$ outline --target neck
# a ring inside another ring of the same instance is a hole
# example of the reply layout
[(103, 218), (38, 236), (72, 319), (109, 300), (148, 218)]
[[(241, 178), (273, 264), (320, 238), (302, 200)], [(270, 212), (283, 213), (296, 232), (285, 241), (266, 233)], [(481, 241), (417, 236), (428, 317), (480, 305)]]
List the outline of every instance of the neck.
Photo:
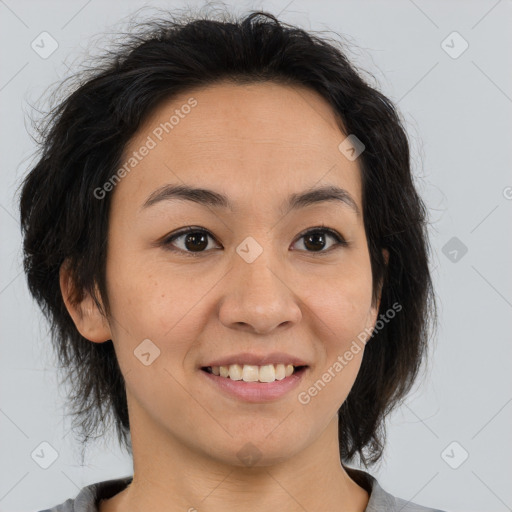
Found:
[(338, 421), (337, 414), (327, 426), (320, 439), (293, 457), (282, 462), (261, 466), (256, 465), (249, 467), (230, 465), (187, 447), (161, 430), (155, 429), (148, 435), (137, 435), (142, 432), (149, 432), (147, 425), (131, 423), (134, 470), (133, 481), (125, 490), (100, 504), (100, 512), (118, 512), (128, 510), (139, 512), (146, 510), (163, 512), (208, 510), (218, 512), (277, 510), (284, 512), (311, 510), (350, 510), (356, 512), (364, 512), (369, 498), (368, 493), (350, 478), (339, 460)]

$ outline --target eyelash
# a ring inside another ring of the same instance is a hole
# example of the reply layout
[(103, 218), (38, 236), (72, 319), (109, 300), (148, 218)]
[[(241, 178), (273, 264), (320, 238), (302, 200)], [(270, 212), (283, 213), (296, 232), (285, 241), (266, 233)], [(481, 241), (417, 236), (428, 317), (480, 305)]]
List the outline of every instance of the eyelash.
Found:
[[(218, 243), (207, 229), (191, 226), (185, 228), (164, 238), (162, 244), (166, 250), (183, 254), (187, 256), (196, 257), (200, 257), (209, 251), (207, 250), (197, 252), (187, 251), (182, 249), (176, 248), (171, 245), (175, 240), (185, 235), (192, 233), (197, 233), (206, 234), (217, 243)], [(327, 233), (337, 241), (329, 250), (313, 251), (304, 251), (310, 254), (323, 254), (331, 252), (332, 249), (338, 247), (345, 247), (349, 245), (347, 241), (336, 231), (330, 228), (323, 226), (317, 226), (307, 230), (299, 235), (298, 240), (312, 234)]]

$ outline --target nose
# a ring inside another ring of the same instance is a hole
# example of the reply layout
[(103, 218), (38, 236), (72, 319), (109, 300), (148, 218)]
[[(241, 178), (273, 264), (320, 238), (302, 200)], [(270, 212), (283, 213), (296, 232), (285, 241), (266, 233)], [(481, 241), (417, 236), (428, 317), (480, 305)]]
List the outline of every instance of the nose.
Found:
[(270, 249), (266, 249), (253, 261), (249, 263), (235, 253), (234, 257), (235, 261), (233, 267), (226, 277), (225, 291), (220, 302), (219, 313), (220, 320), (226, 327), (261, 334), (268, 334), (279, 328), (290, 328), (301, 320), (302, 316), (300, 304), (289, 275), (278, 259), (269, 257)]

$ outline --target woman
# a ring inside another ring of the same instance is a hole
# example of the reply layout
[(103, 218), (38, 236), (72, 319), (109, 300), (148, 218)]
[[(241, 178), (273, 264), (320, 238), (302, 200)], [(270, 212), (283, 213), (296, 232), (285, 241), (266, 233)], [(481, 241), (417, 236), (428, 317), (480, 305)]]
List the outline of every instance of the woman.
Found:
[(154, 19), (112, 52), (55, 108), (42, 132), (41, 157), (23, 183), (20, 205), (28, 286), (51, 322), (58, 353), (75, 388), (70, 403), (85, 442), (111, 413), (120, 440), (133, 457), (134, 476), (95, 483), (50, 511), (107, 512), (160, 510), (432, 511), (388, 494), (369, 473), (348, 467), (357, 457), (366, 467), (380, 459), (384, 445), (384, 419), (411, 388), (424, 356), (434, 305), (429, 267), (425, 209), (412, 181), (407, 137), (393, 104), (359, 76), (340, 48), (260, 11), (238, 21)]

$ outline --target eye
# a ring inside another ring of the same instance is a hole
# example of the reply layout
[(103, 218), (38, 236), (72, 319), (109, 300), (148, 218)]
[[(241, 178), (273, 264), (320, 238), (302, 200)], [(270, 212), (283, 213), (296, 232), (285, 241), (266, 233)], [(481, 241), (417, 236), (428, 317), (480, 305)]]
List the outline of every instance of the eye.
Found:
[[(348, 244), (344, 238), (339, 233), (332, 229), (322, 226), (313, 228), (300, 235), (299, 240), (304, 239), (303, 245), (308, 248), (312, 248), (314, 250), (307, 250), (307, 252), (320, 252), (322, 253), (329, 252), (337, 246), (347, 246)], [(335, 241), (328, 250), (322, 250), (326, 247), (326, 238), (330, 238)]]
[[(166, 238), (163, 243), (166, 249), (177, 252), (182, 252), (188, 255), (193, 256), (200, 255), (208, 245), (208, 238), (214, 239), (206, 229), (190, 226)], [(182, 247), (174, 248), (173, 245), (174, 241), (183, 238)]]
[[(203, 228), (190, 226), (165, 238), (162, 243), (166, 249), (175, 252), (180, 252), (188, 256), (199, 256), (206, 251), (210, 239), (216, 242), (214, 237), (208, 231)], [(298, 241), (304, 239), (303, 245), (306, 247), (306, 252), (323, 253), (328, 252), (337, 246), (347, 246), (348, 244), (342, 236), (333, 229), (322, 226), (318, 226), (300, 234)], [(327, 244), (326, 239), (330, 238), (334, 241), (327, 250), (324, 250)], [(179, 245), (175, 242), (182, 239)]]

